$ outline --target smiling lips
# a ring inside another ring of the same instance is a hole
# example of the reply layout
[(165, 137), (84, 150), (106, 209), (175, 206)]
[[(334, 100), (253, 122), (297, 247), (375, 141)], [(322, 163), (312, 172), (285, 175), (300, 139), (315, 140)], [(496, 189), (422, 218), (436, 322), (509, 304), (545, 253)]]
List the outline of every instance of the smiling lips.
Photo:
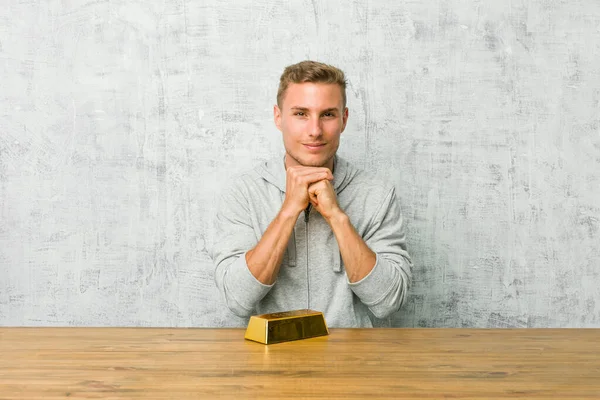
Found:
[(316, 151), (320, 149), (325, 146), (325, 143), (307, 143), (303, 144), (305, 148), (312, 151)]

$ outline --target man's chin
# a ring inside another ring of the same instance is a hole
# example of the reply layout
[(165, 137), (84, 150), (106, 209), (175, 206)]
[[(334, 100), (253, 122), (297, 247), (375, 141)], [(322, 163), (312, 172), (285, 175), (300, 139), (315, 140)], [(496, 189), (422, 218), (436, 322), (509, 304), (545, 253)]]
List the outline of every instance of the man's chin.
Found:
[(302, 157), (291, 155), (287, 152), (286, 157), (290, 157), (294, 160), (296, 164), (307, 167), (326, 167), (329, 162), (333, 157), (333, 156), (327, 158), (323, 157)]
[(326, 166), (327, 162), (309, 161), (301, 163), (301, 165), (308, 167), (322, 167)]

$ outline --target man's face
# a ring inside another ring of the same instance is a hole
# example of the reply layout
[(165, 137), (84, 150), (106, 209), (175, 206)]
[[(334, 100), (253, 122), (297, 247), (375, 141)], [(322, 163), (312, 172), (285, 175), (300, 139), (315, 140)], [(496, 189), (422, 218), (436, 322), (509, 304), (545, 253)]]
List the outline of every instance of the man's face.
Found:
[(339, 138), (345, 128), (348, 116), (348, 109), (344, 108), (341, 88), (338, 84), (308, 83), (295, 84), (291, 83), (288, 87), (282, 100), (281, 109), (276, 105), (274, 109), (274, 116), (277, 127), (282, 132), (286, 156), (286, 167), (297, 165), (333, 168), (333, 158), (339, 146)]

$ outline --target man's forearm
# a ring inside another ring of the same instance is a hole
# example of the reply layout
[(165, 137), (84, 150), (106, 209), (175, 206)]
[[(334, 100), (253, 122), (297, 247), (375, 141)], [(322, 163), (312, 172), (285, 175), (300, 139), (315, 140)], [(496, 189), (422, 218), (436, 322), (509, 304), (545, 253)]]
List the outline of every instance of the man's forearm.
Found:
[(367, 245), (362, 238), (356, 231), (351, 223), (349, 218), (344, 212), (340, 210), (327, 219), (328, 222), (336, 238), (345, 267), (348, 278), (351, 283), (358, 282), (368, 275), (374, 267), (376, 263), (376, 255)]
[(280, 211), (271, 223), (256, 246), (246, 253), (246, 262), (250, 271), (255, 278), (263, 284), (270, 285), (274, 283), (277, 277), (282, 260), (289, 240), (299, 214), (297, 214)]

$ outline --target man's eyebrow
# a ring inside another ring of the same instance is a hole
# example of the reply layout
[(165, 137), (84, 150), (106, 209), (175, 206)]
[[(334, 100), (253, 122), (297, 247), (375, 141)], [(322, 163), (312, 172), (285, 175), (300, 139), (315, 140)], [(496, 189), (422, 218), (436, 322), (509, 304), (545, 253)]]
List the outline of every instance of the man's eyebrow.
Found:
[[(295, 106), (291, 107), (292, 110), (305, 111), (309, 111), (309, 109), (305, 107)], [(332, 107), (322, 111), (322, 113), (332, 112), (336, 112), (340, 110), (336, 109), (338, 108)]]

